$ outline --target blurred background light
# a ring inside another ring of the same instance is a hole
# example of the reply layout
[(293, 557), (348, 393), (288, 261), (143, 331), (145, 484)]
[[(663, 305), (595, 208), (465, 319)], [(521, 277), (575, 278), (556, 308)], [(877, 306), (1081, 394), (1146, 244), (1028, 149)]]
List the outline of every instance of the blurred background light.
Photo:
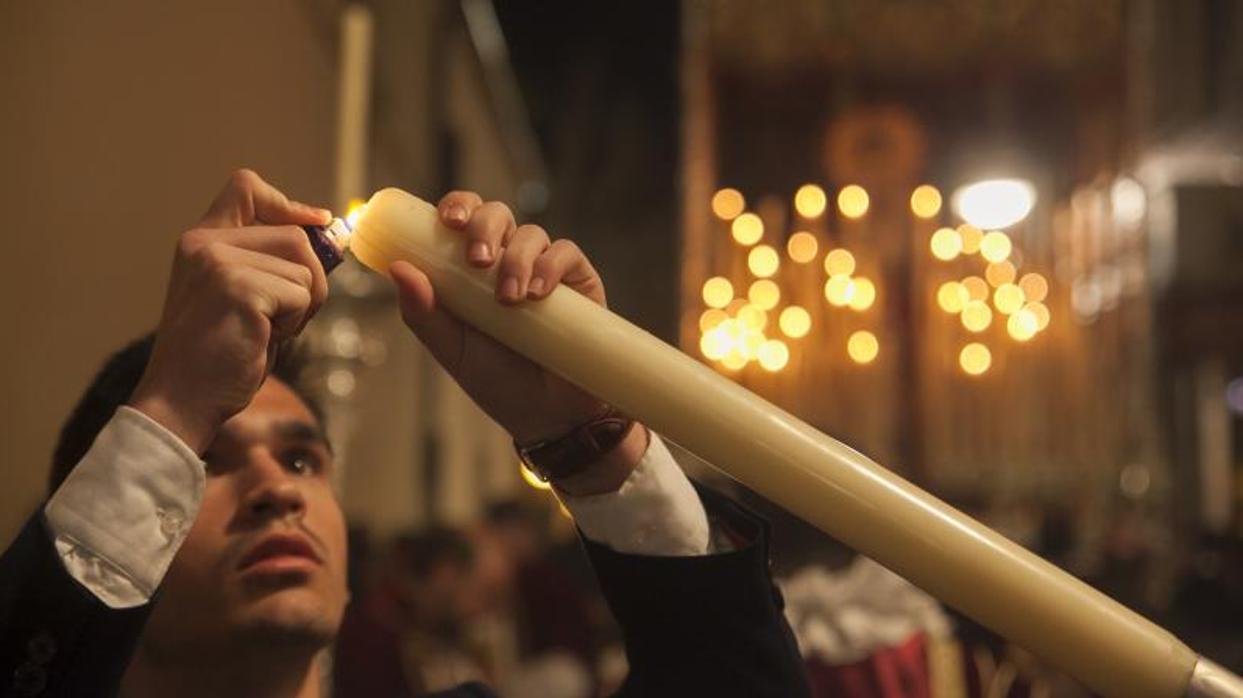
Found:
[(1043, 331), (1049, 324), (1051, 319), (1051, 315), (1046, 305), (1041, 302), (1037, 301), (1027, 303), (1023, 308), (1032, 313), (1037, 322), (1037, 331)]
[(873, 333), (863, 330), (859, 330), (850, 335), (847, 345), (847, 350), (851, 359), (860, 364), (868, 364), (875, 359), (879, 351), (879, 342)]
[(1025, 301), (1022, 290), (1016, 285), (1012, 283), (1006, 283), (999, 286), (994, 293), (993, 298), (993, 302), (997, 310), (1008, 316), (1017, 312), (1022, 308)]
[(856, 292), (856, 285), (851, 277), (842, 275), (836, 275), (829, 278), (824, 287), (824, 295), (827, 301), (832, 305), (836, 307), (842, 307), (848, 305), (853, 298)]
[(919, 218), (928, 219), (935, 217), (940, 211), (942, 207), (942, 196), (937, 188), (927, 183), (916, 188), (912, 193), (910, 200), (911, 211)]
[(838, 209), (845, 218), (856, 219), (862, 217), (868, 212), (870, 201), (867, 191), (861, 186), (852, 184), (844, 187), (839, 193), (837, 199)]
[(998, 287), (1004, 284), (1014, 282), (1016, 275), (1016, 270), (1014, 264), (1008, 260), (998, 263), (990, 263), (986, 269), (985, 273), (985, 277), (989, 284), (994, 287)]
[(769, 277), (776, 273), (779, 267), (779, 256), (775, 249), (767, 245), (759, 245), (752, 249), (748, 256), (748, 267), (752, 274), (758, 277)]
[(973, 342), (964, 346), (959, 355), (959, 364), (963, 371), (970, 375), (977, 376), (987, 372), (991, 365), (992, 357), (988, 347), (981, 343)]
[(741, 326), (749, 330), (760, 332), (764, 330), (767, 324), (767, 313), (762, 309), (754, 305), (747, 304), (739, 310), (737, 316), (737, 320)]
[(779, 316), (778, 323), (781, 330), (787, 336), (795, 339), (804, 337), (809, 332), (811, 325), (811, 317), (807, 310), (799, 306), (792, 305), (782, 310)]
[(1035, 204), (1036, 196), (1034, 187), (1027, 180), (1013, 179), (991, 179), (969, 184), (955, 191), (951, 201), (955, 214), (972, 225), (984, 229), (1009, 227), (1025, 219)]
[(715, 328), (729, 318), (724, 310), (717, 308), (709, 308), (700, 315), (699, 324), (700, 331), (705, 333)]
[(805, 184), (797, 190), (794, 200), (796, 210), (801, 217), (808, 219), (819, 218), (825, 211), (827, 204), (827, 196), (822, 188), (814, 184)]
[(1026, 300), (1030, 302), (1041, 302), (1046, 298), (1048, 291), (1048, 282), (1040, 273), (1025, 273), (1019, 280), (1019, 287), (1023, 290)]
[(745, 200), (742, 194), (737, 189), (729, 188), (723, 188), (714, 194), (711, 201), (711, 207), (713, 212), (719, 219), (728, 221), (736, 219), (745, 210)]
[(965, 305), (961, 315), (961, 323), (968, 331), (979, 333), (987, 329), (991, 323), (992, 319), (992, 312), (988, 305), (982, 301), (972, 300)]
[(967, 291), (962, 284), (956, 281), (949, 281), (940, 285), (937, 292), (937, 302), (940, 308), (948, 313), (955, 314), (960, 313), (970, 299)]
[(1022, 309), (1010, 316), (1007, 322), (1007, 331), (1010, 336), (1017, 341), (1021, 342), (1025, 342), (1031, 339), (1038, 331), (1038, 322), (1036, 317), (1032, 311), (1023, 307)]
[(829, 276), (848, 276), (854, 273), (856, 266), (856, 261), (852, 253), (844, 249), (833, 249), (826, 255), (824, 263), (824, 269)]
[(981, 301), (986, 301), (990, 295), (990, 290), (986, 281), (978, 276), (968, 276), (962, 280), (961, 285), (967, 291), (968, 300)]
[(983, 231), (976, 227), (969, 224), (960, 224), (956, 229), (962, 241), (962, 253), (967, 255), (976, 254), (979, 250), (981, 241), (983, 237)]
[(723, 277), (713, 277), (705, 281), (702, 292), (702, 296), (706, 305), (712, 308), (724, 308), (732, 301), (734, 293), (733, 287), (729, 280)]
[(770, 310), (776, 307), (780, 299), (780, 288), (775, 282), (769, 279), (761, 279), (752, 283), (748, 291), (748, 298), (751, 304), (763, 310)]
[(960, 236), (953, 228), (941, 228), (934, 232), (930, 239), (930, 248), (933, 255), (943, 261), (949, 261), (954, 259), (962, 252), (962, 241)]
[(818, 253), (818, 242), (816, 238), (811, 232), (801, 231), (792, 234), (787, 242), (787, 250), (790, 257), (793, 261), (800, 263), (807, 263), (813, 261)]
[(989, 263), (999, 263), (1008, 259), (1013, 249), (1011, 239), (1002, 231), (991, 231), (983, 236), (980, 243), (980, 253)]
[(1110, 191), (1110, 202), (1114, 220), (1118, 225), (1129, 228), (1136, 226), (1142, 222), (1145, 216), (1147, 208), (1147, 197), (1143, 186), (1134, 179), (1127, 177), (1119, 177), (1113, 184)]
[(757, 358), (762, 368), (771, 372), (778, 372), (787, 365), (789, 358), (789, 350), (785, 343), (777, 339), (771, 339), (764, 342), (758, 349)]
[(754, 213), (742, 213), (735, 218), (731, 225), (731, 232), (734, 239), (740, 244), (747, 246), (757, 243), (763, 237), (764, 225), (759, 216)]
[(876, 296), (876, 288), (873, 282), (869, 279), (865, 277), (854, 277), (855, 292), (848, 302), (851, 309), (861, 312), (870, 308), (874, 303)]

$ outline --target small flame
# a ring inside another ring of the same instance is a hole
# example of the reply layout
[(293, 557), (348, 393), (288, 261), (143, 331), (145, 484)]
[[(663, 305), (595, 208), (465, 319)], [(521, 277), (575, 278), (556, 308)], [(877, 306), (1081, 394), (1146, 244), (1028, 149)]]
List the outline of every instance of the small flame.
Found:
[(367, 203), (361, 199), (351, 199), (345, 219), (347, 224), (351, 230), (357, 227), (358, 221), (364, 210)]

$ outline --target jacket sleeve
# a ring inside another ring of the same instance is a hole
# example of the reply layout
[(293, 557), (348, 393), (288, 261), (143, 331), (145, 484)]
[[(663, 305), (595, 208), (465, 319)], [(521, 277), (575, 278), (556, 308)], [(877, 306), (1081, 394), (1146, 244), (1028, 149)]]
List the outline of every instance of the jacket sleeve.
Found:
[(32, 516), (9, 548), (0, 557), (0, 695), (19, 697), (106, 696), (114, 694), (153, 604), (124, 609), (111, 609), (71, 577), (62, 564), (41, 513)]
[(699, 494), (715, 527), (729, 531), (740, 541), (733, 551), (692, 557), (655, 557), (620, 553), (584, 538), (584, 543), (607, 600), (622, 629), (630, 672), (618, 696), (631, 697), (688, 696), (692, 695), (797, 697), (811, 695), (794, 638), (782, 612), (783, 601), (768, 572), (768, 524), (723, 496), (699, 486)]

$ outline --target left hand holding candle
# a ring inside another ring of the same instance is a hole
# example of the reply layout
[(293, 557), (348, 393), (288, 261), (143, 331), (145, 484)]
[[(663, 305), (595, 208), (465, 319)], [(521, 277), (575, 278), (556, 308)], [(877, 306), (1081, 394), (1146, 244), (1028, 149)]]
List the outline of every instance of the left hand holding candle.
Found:
[[(606, 406), (598, 399), (511, 350), (467, 324), (437, 302), (433, 286), (424, 272), (401, 260), (388, 268), (398, 291), (403, 320), (474, 401), (521, 444), (560, 438), (599, 415)], [(496, 268), (496, 302), (511, 305), (543, 300), (560, 283), (607, 308), (603, 281), (580, 248), (568, 240), (553, 241), (539, 225), (517, 225), (512, 212), (503, 202), (485, 202), (474, 192), (452, 192), (441, 199), (437, 208), (442, 224), (466, 237), (466, 262), (475, 268)], [(600, 494), (618, 489), (646, 450), (647, 434), (638, 424), (619, 445), (585, 471), (554, 483), (560, 490), (573, 495)]]

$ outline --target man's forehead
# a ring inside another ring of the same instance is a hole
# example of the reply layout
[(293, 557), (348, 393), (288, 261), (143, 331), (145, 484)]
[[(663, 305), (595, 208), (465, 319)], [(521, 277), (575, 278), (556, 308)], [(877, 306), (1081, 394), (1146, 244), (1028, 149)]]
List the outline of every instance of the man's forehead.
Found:
[(323, 440), (322, 427), (319, 420), (299, 395), (283, 381), (269, 376), (247, 406), (224, 424), (224, 429), (232, 432), (277, 431), (283, 436)]

